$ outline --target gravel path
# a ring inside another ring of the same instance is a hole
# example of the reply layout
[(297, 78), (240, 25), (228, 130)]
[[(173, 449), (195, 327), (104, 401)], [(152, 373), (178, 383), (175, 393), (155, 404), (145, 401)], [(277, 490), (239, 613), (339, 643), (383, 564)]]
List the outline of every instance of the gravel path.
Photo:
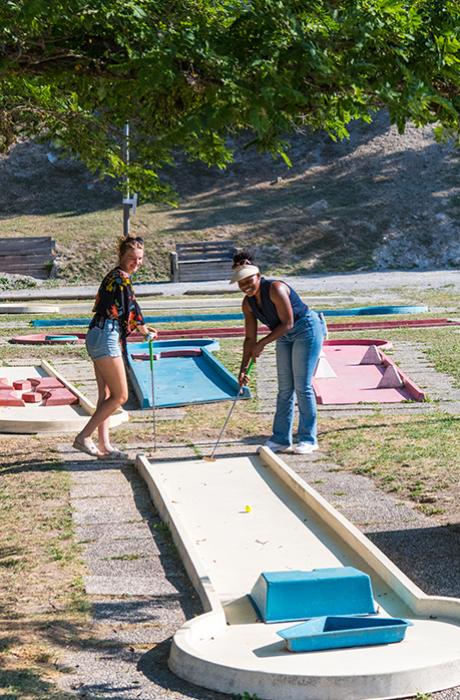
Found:
[[(293, 286), (298, 291), (305, 291), (323, 294), (352, 294), (359, 291), (363, 299), (382, 298), (388, 297), (388, 290), (404, 287), (411, 287), (419, 290), (436, 289), (448, 286), (454, 291), (460, 291), (460, 274), (458, 270), (445, 270), (421, 271), (377, 271), (336, 274), (320, 274), (293, 277), (283, 276), (284, 280)], [(236, 287), (224, 280), (216, 282), (174, 283), (164, 282), (136, 285), (136, 296), (159, 294), (171, 296), (186, 294), (212, 294), (236, 291)], [(1, 292), (3, 300), (18, 301), (37, 299), (41, 300), (60, 299), (93, 299), (98, 289), (94, 284), (87, 286), (70, 286), (8, 291)], [(406, 298), (408, 304), (412, 301)]]

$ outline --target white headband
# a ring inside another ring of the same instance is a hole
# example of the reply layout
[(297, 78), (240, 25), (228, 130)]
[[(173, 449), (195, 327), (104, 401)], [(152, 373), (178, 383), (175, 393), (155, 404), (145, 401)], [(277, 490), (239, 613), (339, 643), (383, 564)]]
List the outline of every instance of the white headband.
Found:
[(240, 266), (234, 271), (230, 280), (230, 284), (236, 283), (246, 278), (260, 273), (259, 268), (255, 265), (250, 264), (246, 264)]

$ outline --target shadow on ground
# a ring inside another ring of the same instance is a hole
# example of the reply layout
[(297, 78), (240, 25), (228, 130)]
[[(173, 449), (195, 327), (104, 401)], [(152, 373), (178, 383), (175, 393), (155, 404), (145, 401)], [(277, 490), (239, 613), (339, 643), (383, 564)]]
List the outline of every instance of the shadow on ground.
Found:
[(460, 523), (443, 526), (381, 532), (365, 533), (368, 538), (380, 549), (399, 567), (428, 595), (455, 597), (460, 598), (460, 580), (458, 574), (460, 570)]

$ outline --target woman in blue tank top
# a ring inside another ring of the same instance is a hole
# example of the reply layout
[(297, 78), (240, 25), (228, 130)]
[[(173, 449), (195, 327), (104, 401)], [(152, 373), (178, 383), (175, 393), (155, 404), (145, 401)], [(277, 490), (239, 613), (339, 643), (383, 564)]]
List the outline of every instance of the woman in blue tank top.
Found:
[[(293, 451), (299, 454), (308, 454), (318, 449), (317, 440), (317, 407), (312, 382), (326, 332), (324, 320), (304, 304), (297, 293), (285, 282), (263, 278), (248, 253), (243, 252), (234, 256), (232, 283), (236, 283), (245, 295), (242, 305), (245, 321), (245, 336), (239, 380), (241, 385), (247, 382), (246, 371), (250, 360), (259, 357), (267, 344), (276, 341), (276, 351), (278, 386), (276, 409), (271, 436), (265, 445), (275, 452)], [(299, 412), (299, 422), (297, 434), (297, 444), (293, 446), (294, 401), (296, 395)], [(268, 326), (271, 332), (257, 341), (257, 327), (258, 321)]]

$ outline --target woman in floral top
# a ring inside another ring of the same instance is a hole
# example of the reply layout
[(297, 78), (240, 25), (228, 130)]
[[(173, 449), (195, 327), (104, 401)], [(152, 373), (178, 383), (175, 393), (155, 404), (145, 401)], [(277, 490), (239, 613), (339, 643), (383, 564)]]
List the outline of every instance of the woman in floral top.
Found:
[[(73, 444), (74, 448), (101, 459), (126, 456), (111, 445), (109, 437), (109, 417), (128, 399), (128, 387), (122, 352), (128, 335), (134, 331), (141, 332), (149, 341), (157, 336), (156, 330), (146, 327), (141, 310), (136, 300), (130, 277), (142, 264), (144, 251), (143, 240), (138, 237), (129, 237), (121, 239), (118, 250), (119, 264), (104, 277), (97, 294), (92, 317), (86, 339), (86, 346), (94, 365), (98, 389), (98, 400), (96, 410), (87, 424), (75, 439)], [(98, 433), (98, 447), (93, 443), (91, 436), (97, 427)]]

